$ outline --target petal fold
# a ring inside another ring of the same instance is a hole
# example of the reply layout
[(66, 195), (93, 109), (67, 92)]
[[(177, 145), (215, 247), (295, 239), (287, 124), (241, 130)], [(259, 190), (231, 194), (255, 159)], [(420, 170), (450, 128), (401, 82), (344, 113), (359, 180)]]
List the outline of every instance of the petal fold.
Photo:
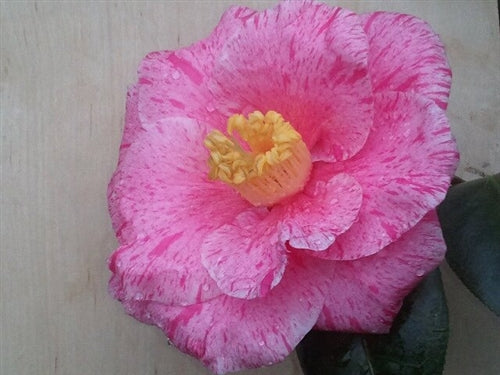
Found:
[(350, 227), (357, 217), (362, 201), (362, 189), (355, 179), (347, 174), (341, 173), (330, 177), (328, 172), (323, 169), (316, 167), (313, 171), (312, 175), (304, 192), (296, 196), (288, 205), (274, 207), (272, 214), (279, 218), (287, 230), (287, 237), (292, 248), (320, 251), (327, 249), (335, 240), (337, 236), (345, 232)]
[(442, 109), (446, 110), (451, 83), (451, 72), (442, 42), (438, 36), (426, 22), (416, 17), (409, 15), (385, 12), (377, 12), (360, 15), (369, 40), (369, 69), (372, 80), (373, 89), (375, 93), (391, 91), (413, 92), (430, 98)]
[(234, 222), (224, 225), (207, 235), (201, 247), (201, 261), (222, 291), (230, 296), (249, 299), (265, 296), (268, 292), (278, 284), (282, 277), (286, 264), (286, 257), (284, 241), (280, 237), (280, 232), (274, 224), (268, 219), (268, 212), (266, 208), (255, 208), (240, 213)]
[(114, 297), (126, 304), (145, 301), (158, 302), (167, 305), (186, 305), (201, 302), (223, 294), (201, 264), (200, 259), (200, 248), (205, 232), (192, 231), (174, 234), (162, 233), (154, 233), (151, 237), (146, 236), (135, 241), (129, 245), (124, 245), (114, 252), (109, 261), (109, 267), (113, 274), (109, 284), (109, 290)]

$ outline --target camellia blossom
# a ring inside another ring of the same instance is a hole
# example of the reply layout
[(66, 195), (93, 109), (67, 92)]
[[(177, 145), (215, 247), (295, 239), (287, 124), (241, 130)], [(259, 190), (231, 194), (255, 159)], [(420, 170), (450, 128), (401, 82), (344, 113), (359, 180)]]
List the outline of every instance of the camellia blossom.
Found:
[(310, 329), (379, 333), (388, 332), (406, 294), (444, 258), (445, 246), (434, 209), (444, 198), (459, 157), (445, 113), (452, 77), (441, 41), (424, 21), (409, 15), (381, 12), (362, 14), (312, 1), (290, 1), (261, 12), (242, 7), (230, 8), (209, 37), (184, 49), (149, 53), (140, 65), (137, 83), (128, 90), (125, 126), (118, 166), (108, 188), (109, 208), (120, 246), (109, 258), (111, 294), (123, 303), (127, 312), (142, 322), (159, 326), (177, 348), (196, 357), (217, 374), (276, 363), (284, 359)]

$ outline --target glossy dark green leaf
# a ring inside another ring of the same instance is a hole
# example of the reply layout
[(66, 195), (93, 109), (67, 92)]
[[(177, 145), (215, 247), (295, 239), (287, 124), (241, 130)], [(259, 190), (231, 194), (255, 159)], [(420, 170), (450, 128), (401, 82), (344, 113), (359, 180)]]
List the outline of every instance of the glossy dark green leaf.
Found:
[(389, 334), (385, 335), (363, 335), (332, 332), (311, 331), (297, 347), (297, 352), (303, 371), (305, 375), (436, 375), (442, 373), (448, 338), (448, 313), (439, 271), (435, 270), (405, 299), (404, 304)]
[(442, 204), (438, 208), (438, 213), (448, 250), (446, 258), (450, 266), (466, 286), (486, 305), (496, 314), (500, 316), (500, 174), (456, 185), (451, 188)]

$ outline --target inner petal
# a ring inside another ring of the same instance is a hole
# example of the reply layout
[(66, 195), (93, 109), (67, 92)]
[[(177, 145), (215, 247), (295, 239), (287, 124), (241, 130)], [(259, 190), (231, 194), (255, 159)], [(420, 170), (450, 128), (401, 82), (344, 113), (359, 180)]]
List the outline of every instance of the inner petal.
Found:
[(209, 177), (213, 180), (220, 180), (234, 188), (247, 200), (255, 206), (271, 206), (301, 191), (308, 179), (312, 166), (311, 155), (300, 134), (278, 113), (274, 111), (268, 111), (265, 115), (259, 111), (255, 111), (246, 118), (242, 115), (234, 115), (229, 118), (227, 128), (228, 136), (217, 130), (212, 131), (205, 139), (205, 145), (210, 151), (208, 162), (210, 168)]

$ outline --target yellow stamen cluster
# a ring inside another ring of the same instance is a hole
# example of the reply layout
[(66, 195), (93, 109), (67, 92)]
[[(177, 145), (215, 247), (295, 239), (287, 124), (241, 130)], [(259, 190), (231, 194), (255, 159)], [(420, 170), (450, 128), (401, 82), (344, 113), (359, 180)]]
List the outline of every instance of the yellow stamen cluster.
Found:
[[(216, 130), (207, 135), (204, 143), (210, 152), (208, 163), (210, 168), (209, 177), (214, 180), (218, 179), (234, 187), (245, 198), (256, 206), (269, 206), (302, 190), (309, 175), (312, 163), (309, 152), (299, 133), (275, 111), (269, 111), (265, 115), (256, 110), (246, 118), (242, 115), (233, 115), (228, 120), (227, 130), (229, 137)], [(242, 141), (247, 147), (242, 146), (238, 141)]]

